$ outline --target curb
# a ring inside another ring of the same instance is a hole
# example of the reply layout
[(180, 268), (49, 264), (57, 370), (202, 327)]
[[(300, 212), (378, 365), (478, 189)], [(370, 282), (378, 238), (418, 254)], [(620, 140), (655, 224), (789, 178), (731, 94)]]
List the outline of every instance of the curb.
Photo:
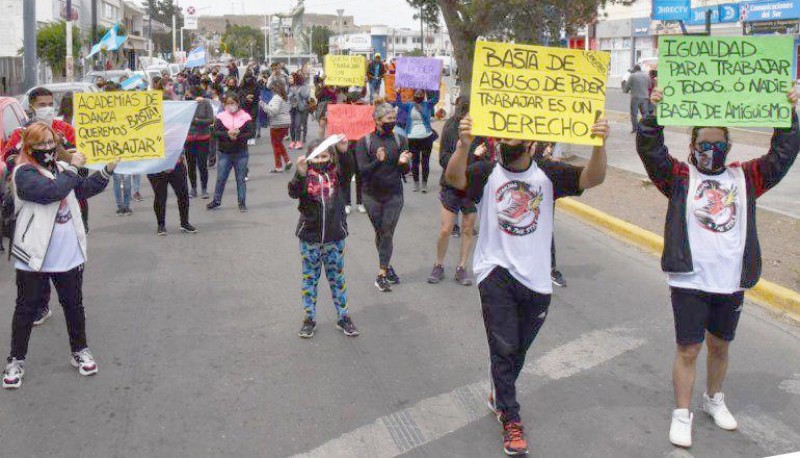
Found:
[[(557, 200), (557, 208), (597, 228), (601, 228), (622, 241), (637, 246), (654, 255), (661, 256), (663, 249), (663, 237), (603, 212), (570, 198), (566, 198)], [(787, 318), (800, 324), (800, 293), (769, 281), (762, 279), (751, 289), (746, 291), (745, 295), (747, 299), (767, 309), (781, 318)]]

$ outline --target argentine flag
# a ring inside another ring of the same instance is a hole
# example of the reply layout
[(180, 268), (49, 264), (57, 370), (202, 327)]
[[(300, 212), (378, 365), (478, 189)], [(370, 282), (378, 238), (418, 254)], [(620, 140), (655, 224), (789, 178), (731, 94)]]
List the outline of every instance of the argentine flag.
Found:
[(122, 90), (147, 89), (147, 84), (142, 77), (142, 75), (137, 74), (119, 84)]
[(102, 51), (114, 51), (120, 48), (124, 44), (127, 39), (127, 36), (118, 36), (119, 28), (119, 24), (115, 24), (104, 36), (100, 41), (100, 42), (91, 47), (91, 51), (87, 57), (90, 57)]
[(206, 51), (205, 46), (200, 46), (195, 48), (189, 52), (185, 66), (187, 68), (201, 67), (206, 65)]

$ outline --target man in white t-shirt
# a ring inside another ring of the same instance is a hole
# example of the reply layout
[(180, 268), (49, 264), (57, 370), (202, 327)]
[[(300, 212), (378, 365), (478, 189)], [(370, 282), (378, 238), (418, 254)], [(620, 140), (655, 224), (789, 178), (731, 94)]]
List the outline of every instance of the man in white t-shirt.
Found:
[[(526, 353), (545, 320), (552, 295), (551, 270), (551, 248), (555, 199), (580, 194), (583, 190), (599, 185), (604, 181), (606, 170), (605, 146), (596, 146), (586, 167), (577, 167), (565, 163), (548, 161), (538, 166), (533, 159), (533, 142), (501, 139), (497, 142), (500, 164), (480, 161), (468, 166), (469, 147), (472, 143), (472, 118), (468, 116), (461, 121), (458, 147), (448, 163), (446, 174), (448, 184), (467, 193), (468, 198), (479, 201), (478, 211), (482, 226), (475, 252), (473, 269), (478, 282), (490, 353), (492, 391), (489, 396), (489, 406), (503, 424), (505, 453), (511, 455), (527, 454), (528, 450), (519, 413), (515, 384), (525, 362)], [(608, 120), (600, 119), (592, 128), (592, 134), (606, 139), (609, 132)]]
[(717, 426), (725, 430), (735, 430), (738, 424), (727, 407), (722, 389), (728, 366), (728, 348), (734, 337), (743, 306), (744, 291), (757, 283), (761, 273), (761, 256), (756, 227), (756, 199), (780, 182), (792, 165), (800, 149), (800, 131), (795, 110), (798, 98), (793, 88), (788, 95), (792, 116), (792, 128), (774, 130), (769, 154), (747, 162), (725, 164), (731, 145), (728, 129), (724, 127), (693, 127), (687, 164), (670, 155), (664, 143), (663, 127), (657, 124), (655, 107), (662, 99), (662, 91), (656, 87), (651, 94), (651, 106), (637, 127), (637, 151), (653, 183), (669, 200), (665, 231), (662, 267), (669, 277), (677, 346), (673, 369), (673, 383), (676, 405), (672, 415), (669, 439), (676, 446), (691, 447), (693, 415), (689, 410), (696, 373), (695, 365), (705, 339), (708, 349), (707, 389), (703, 396), (703, 410), (713, 418)]

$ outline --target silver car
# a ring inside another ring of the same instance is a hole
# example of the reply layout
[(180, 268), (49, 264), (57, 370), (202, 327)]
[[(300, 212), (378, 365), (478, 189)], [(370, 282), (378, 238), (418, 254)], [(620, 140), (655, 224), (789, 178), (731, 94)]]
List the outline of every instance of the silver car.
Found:
[(26, 111), (29, 111), (29, 107), (28, 94), (34, 89), (40, 87), (46, 88), (53, 93), (55, 111), (58, 112), (62, 98), (68, 92), (76, 93), (83, 92), (100, 92), (99, 88), (94, 83), (80, 82), (66, 82), (64, 83), (56, 83), (37, 86), (28, 90), (25, 95), (21, 98), (20, 103)]

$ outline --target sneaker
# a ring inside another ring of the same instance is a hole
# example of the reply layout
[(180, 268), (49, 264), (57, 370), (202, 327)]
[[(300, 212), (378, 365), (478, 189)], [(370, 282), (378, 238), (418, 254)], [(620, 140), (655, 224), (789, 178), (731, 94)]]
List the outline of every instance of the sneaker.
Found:
[(192, 189), (189, 195), (190, 199), (199, 197), (196, 189)]
[(270, 173), (276, 174), (274, 173), (283, 173), (284, 171), (284, 169), (282, 168), (280, 169), (272, 169), (271, 168)]
[(43, 309), (35, 319), (33, 323), (33, 326), (39, 326), (43, 324), (52, 316), (52, 311), (48, 308), (50, 307), (47, 307)]
[(249, 175), (246, 175), (244, 179), (245, 182), (249, 182)]
[(251, 139), (247, 141), (247, 145), (252, 146), (254, 146), (256, 143), (255, 139)]
[(71, 360), (72, 366), (78, 368), (80, 374), (84, 376), (88, 376), (96, 374), (98, 371), (97, 365), (92, 355), (87, 348), (86, 348), (78, 352), (72, 353)]
[(186, 223), (181, 225), (181, 230), (186, 233), (190, 234), (194, 234), (198, 232), (196, 228), (190, 224)]
[(24, 378), (24, 367), (23, 369), (24, 360), (20, 360), (13, 358), (6, 366), (3, 375), (2, 386), (6, 389), (16, 389), (21, 387), (23, 376)]
[(686, 448), (691, 447), (692, 441), (692, 430), (693, 414), (687, 409), (675, 409), (672, 415), (672, 419), (669, 434), (669, 439), (672, 444), (677, 446)]
[(303, 146), (303, 142), (299, 141), (296, 144), (296, 149), (301, 150), (302, 150)]
[(202, 191), (202, 199), (204, 200), (208, 200), (210, 198), (210, 194), (206, 191)]
[(461, 233), (461, 231), (460, 226), (456, 224), (457, 225), (454, 225), (451, 231), (451, 236), (456, 238), (460, 237)]
[(221, 205), (219, 202), (213, 201), (206, 205), (207, 210), (214, 210), (220, 207)]
[(428, 284), (437, 284), (441, 282), (444, 278), (444, 273), (445, 271), (444, 266), (436, 264), (438, 265), (434, 265), (433, 269), (427, 280)]
[(302, 326), (299, 332), (298, 331), (298, 336), (305, 339), (312, 338), (314, 334), (316, 327), (316, 322), (310, 318), (306, 318), (303, 322)]
[(349, 316), (345, 316), (337, 322), (336, 327), (343, 332), (346, 336), (351, 337), (359, 336), (359, 332)]
[(159, 225), (157, 229), (157, 235), (161, 236), (165, 236), (167, 235), (167, 231), (165, 226), (163, 225)]
[(352, 211), (352, 207), (350, 205), (346, 205), (345, 207), (345, 211), (346, 215), (350, 215)]
[(519, 421), (507, 421), (503, 423), (503, 444), (506, 455), (511, 456), (523, 455), (528, 454), (528, 446), (525, 438), (523, 424)]
[(357, 207), (357, 211), (360, 213), (366, 213), (366, 209), (364, 205), (362, 204), (358, 204)]
[(559, 270), (555, 269), (552, 269), (551, 274), (551, 279), (554, 285), (561, 287), (567, 287), (567, 283), (562, 274)]
[(116, 211), (116, 215), (119, 217), (125, 216), (125, 214), (124, 209), (120, 208)]
[(703, 410), (711, 416), (714, 420), (716, 425), (722, 429), (730, 431), (737, 429), (738, 425), (736, 420), (729, 411), (725, 403), (723, 393), (720, 392), (715, 394), (713, 398), (704, 393), (703, 398)]
[(293, 163), (290, 161), (288, 161), (285, 166), (284, 171), (288, 171), (292, 169)]
[(414, 182), (414, 185), (413, 192), (419, 192), (420, 190), (420, 183), (418, 182)]
[(386, 278), (391, 284), (395, 285), (400, 283), (400, 278), (396, 273), (392, 266), (389, 266), (387, 270)]
[(248, 210), (247, 206), (244, 204), (239, 204), (238, 207), (240, 213), (246, 213)]
[(125, 210), (124, 208), (124, 216), (132, 216), (133, 214), (132, 210), (130, 208), (126, 208)]
[(469, 275), (464, 267), (459, 266), (456, 270), (455, 277), (456, 282), (463, 286), (472, 286), (473, 282)]
[(289, 145), (289, 149), (292, 150), (296, 149), (296, 144), (293, 140)]
[(137, 192), (138, 193), (134, 193), (132, 199), (135, 201), (140, 202), (144, 200), (141, 195), (141, 194)]
[(423, 194), (428, 192), (428, 186), (427, 182), (423, 182), (422, 186), (421, 191)]
[(386, 276), (384, 275), (378, 275), (375, 282), (375, 286), (377, 287), (379, 291), (384, 292), (391, 292), (392, 290), (389, 282)]

